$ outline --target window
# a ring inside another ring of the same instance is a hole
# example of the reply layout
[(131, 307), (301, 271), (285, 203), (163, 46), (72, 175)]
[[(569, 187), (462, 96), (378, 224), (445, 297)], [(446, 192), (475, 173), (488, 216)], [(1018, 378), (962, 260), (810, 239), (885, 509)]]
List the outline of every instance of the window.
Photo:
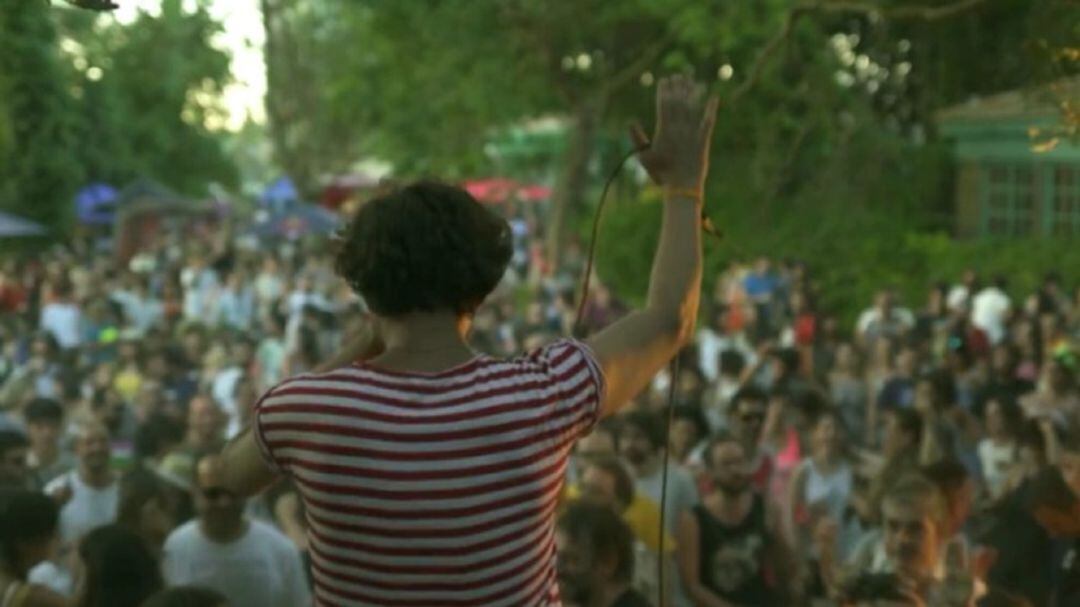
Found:
[(1067, 236), (1080, 235), (1080, 167), (1064, 165), (1054, 165), (1046, 168), (1051, 172), (1050, 181), (1052, 186), (1048, 194), (1049, 202), (1047, 211), (1048, 231), (1053, 236)]
[(1022, 165), (990, 164), (984, 168), (984, 179), (985, 193), (982, 207), (983, 233), (996, 236), (1018, 236), (1030, 234), (1033, 230), (1036, 208), (1035, 167)]
[(1080, 236), (1080, 165), (1058, 163), (1028, 164), (996, 162), (982, 166), (981, 231), (984, 235), (1010, 237), (1042, 234), (1053, 237), (1067, 237)]

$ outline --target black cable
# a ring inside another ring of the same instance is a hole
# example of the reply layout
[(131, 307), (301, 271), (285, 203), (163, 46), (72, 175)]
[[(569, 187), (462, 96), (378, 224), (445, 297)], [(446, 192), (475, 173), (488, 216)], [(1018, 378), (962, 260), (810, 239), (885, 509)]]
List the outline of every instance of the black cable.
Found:
[(591, 279), (600, 222), (610, 187), (618, 177), (627, 162), (636, 154), (647, 149), (648, 145), (640, 148), (634, 148), (624, 154), (606, 181), (599, 200), (595, 213), (586, 260), (586, 264), (582, 281), (580, 300), (577, 308), (574, 329), (575, 336), (582, 336), (584, 327), (582, 325), (584, 314), (584, 309), (587, 302)]

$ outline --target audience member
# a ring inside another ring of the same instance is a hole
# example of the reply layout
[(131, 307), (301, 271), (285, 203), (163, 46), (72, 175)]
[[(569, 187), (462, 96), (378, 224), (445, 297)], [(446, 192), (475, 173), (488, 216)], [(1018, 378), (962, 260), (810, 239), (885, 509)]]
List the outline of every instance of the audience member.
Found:
[(156, 473), (150, 470), (139, 468), (128, 473), (120, 479), (117, 515), (117, 523), (137, 534), (156, 557), (160, 557), (165, 540), (176, 526), (175, 508), (166, 484)]
[(24, 412), (30, 445), (28, 457), (28, 465), (38, 487), (42, 487), (50, 481), (74, 469), (76, 463), (71, 454), (63, 449), (60, 444), (63, 432), (64, 412), (62, 405), (55, 400), (39, 398), (32, 401), (26, 406)]
[(751, 467), (743, 443), (731, 435), (720, 433), (709, 443), (705, 455), (712, 488), (693, 509), (682, 513), (678, 531), (679, 568), (683, 584), (695, 605), (759, 605), (763, 607), (786, 605), (798, 577), (795, 561), (787, 544), (778, 513), (768, 505), (766, 497), (752, 486)]
[(46, 496), (26, 490), (7, 490), (0, 493), (0, 605), (15, 607), (69, 607), (67, 599), (46, 587), (28, 582), (28, 574), (33, 567), (49, 558), (57, 541), (59, 514), (56, 504)]
[(33, 485), (27, 463), (29, 442), (25, 434), (15, 429), (0, 429), (0, 489), (28, 489)]
[(81, 562), (80, 569), (82, 576), (75, 604), (76, 607), (138, 607), (148, 598), (164, 586), (158, 561), (140, 536), (123, 525), (111, 524), (94, 529), (85, 536), (80, 543), (78, 551)]
[(303, 607), (310, 604), (311, 599), (298, 551), (286, 536), (267, 524), (246, 519), (243, 513), (243, 501), (222, 486), (222, 461), (213, 455), (199, 459), (196, 471), (196, 501), (199, 517), (175, 529), (166, 541), (164, 548), (164, 576), (169, 585), (193, 584), (214, 589), (226, 596), (233, 607)]
[(115, 521), (119, 494), (119, 488), (116, 475), (110, 465), (110, 447), (108, 431), (102, 424), (87, 422), (76, 428), (75, 447), (78, 464), (76, 469), (49, 482), (44, 491), (62, 504), (60, 519), (61, 540), (66, 545), (75, 546), (82, 537), (92, 529)]
[(647, 607), (652, 605), (648, 599), (630, 587), (634, 572), (633, 535), (611, 508), (587, 502), (581, 502), (570, 505), (559, 519), (556, 530), (559, 587), (564, 603), (570, 607)]

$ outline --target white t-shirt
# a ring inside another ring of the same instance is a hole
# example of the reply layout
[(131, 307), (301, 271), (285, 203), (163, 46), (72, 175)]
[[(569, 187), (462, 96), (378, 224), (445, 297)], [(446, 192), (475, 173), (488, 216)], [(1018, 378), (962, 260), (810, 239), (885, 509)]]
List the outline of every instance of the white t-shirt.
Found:
[(235, 398), (235, 394), (237, 383), (244, 374), (243, 369), (237, 366), (231, 366), (217, 373), (212, 382), (211, 393), (215, 401), (228, 418), (226, 436), (229, 440), (239, 433), (242, 425), (239, 408)]
[(62, 348), (67, 349), (78, 347), (81, 343), (81, 311), (75, 304), (64, 302), (49, 303), (42, 309), (40, 323), (41, 328), (52, 334)]
[(1018, 449), (1015, 444), (1000, 445), (996, 444), (989, 438), (985, 438), (978, 443), (978, 455), (984, 478), (992, 496), (997, 497), (1001, 495), (1008, 478), (1010, 467), (1016, 463), (1019, 457)]
[(51, 560), (46, 560), (38, 564), (28, 572), (27, 579), (29, 583), (45, 587), (62, 596), (70, 598), (75, 595), (76, 583), (72, 572), (64, 565)]
[[(676, 534), (681, 513), (689, 510), (700, 502), (697, 488), (690, 474), (683, 469), (674, 465), (669, 465), (667, 496), (665, 503), (665, 526), (672, 535)], [(649, 477), (641, 477), (636, 480), (636, 489), (638, 493), (650, 499), (659, 506), (661, 502), (663, 471), (659, 469)], [(682, 587), (681, 581), (676, 575), (672, 580), (672, 596), (675, 607), (689, 607), (691, 603)]]
[(1005, 336), (1005, 319), (1011, 307), (1011, 302), (1008, 296), (997, 287), (989, 287), (979, 292), (974, 298), (972, 304), (972, 324), (986, 332), (992, 344), (998, 344)]
[(753, 350), (742, 335), (731, 336), (719, 333), (711, 329), (701, 329), (697, 335), (697, 340), (699, 356), (699, 366), (707, 381), (714, 382), (719, 378), (720, 371), (719, 364), (719, 355), (726, 350), (734, 350), (743, 356), (746, 366), (755, 363), (756, 356)]
[(72, 494), (70, 499), (60, 510), (60, 536), (63, 543), (67, 545), (75, 544), (88, 532), (98, 527), (113, 523), (116, 519), (118, 506), (119, 488), (115, 481), (105, 488), (92, 487), (83, 482), (76, 469), (49, 482), (45, 488), (45, 494), (51, 494), (64, 485), (70, 486)]
[(232, 607), (303, 607), (311, 605), (311, 597), (298, 550), (286, 536), (267, 524), (257, 521), (250, 521), (247, 533), (239, 539), (228, 544), (215, 543), (204, 536), (197, 518), (185, 524), (171, 533), (164, 546), (163, 569), (165, 579), (168, 586), (185, 585), (204, 586), (218, 591), (225, 595)]

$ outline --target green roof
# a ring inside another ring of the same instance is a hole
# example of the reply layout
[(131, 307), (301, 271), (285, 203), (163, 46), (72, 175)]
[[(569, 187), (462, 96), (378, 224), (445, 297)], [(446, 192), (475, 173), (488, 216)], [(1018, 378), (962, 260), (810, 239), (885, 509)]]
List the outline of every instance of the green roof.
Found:
[[(1065, 134), (1063, 127), (1064, 104), (1080, 99), (1080, 77), (1073, 77), (1035, 88), (1016, 90), (982, 97), (938, 111), (936, 117), (942, 135), (956, 141), (956, 155), (962, 159), (1020, 159), (1064, 161), (1080, 161), (1080, 145)], [(1057, 138), (1057, 144), (1038, 152), (1039, 144)]]

